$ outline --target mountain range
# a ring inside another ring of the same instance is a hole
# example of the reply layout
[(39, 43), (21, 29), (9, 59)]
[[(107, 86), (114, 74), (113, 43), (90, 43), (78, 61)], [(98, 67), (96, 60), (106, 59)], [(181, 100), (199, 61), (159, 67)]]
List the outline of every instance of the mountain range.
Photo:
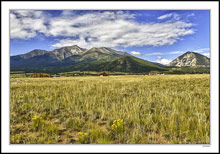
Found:
[[(41, 72), (56, 72), (79, 71), (98, 71), (96, 72), (104, 71), (121, 72), (140, 73), (154, 71), (165, 71), (169, 69), (167, 66), (160, 64), (141, 59), (133, 56), (125, 52), (119, 51), (109, 48), (105, 47), (86, 49), (80, 47), (76, 45), (64, 47), (50, 51), (36, 49), (25, 54), (18, 55), (10, 57), (10, 65), (11, 71)], [(172, 61), (168, 66), (192, 66), (201, 65), (208, 66), (209, 58), (197, 53), (191, 54), (187, 52), (185, 56), (185, 54)], [(205, 64), (202, 64), (204, 60)]]

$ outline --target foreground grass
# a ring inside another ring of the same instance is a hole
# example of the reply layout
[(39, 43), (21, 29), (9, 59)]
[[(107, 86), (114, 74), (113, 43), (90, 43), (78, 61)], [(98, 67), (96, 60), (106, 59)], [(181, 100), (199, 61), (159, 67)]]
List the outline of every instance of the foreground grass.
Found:
[(36, 78), (27, 78), (11, 79), (10, 102), (10, 142), (16, 144), (16, 143), (33, 144), (52, 144), (56, 143), (71, 144), (87, 143), (94, 144), (116, 144), (120, 143), (125, 144), (210, 144), (210, 75), (175, 75), (153, 76), (138, 76), (119, 76), (97, 77)]

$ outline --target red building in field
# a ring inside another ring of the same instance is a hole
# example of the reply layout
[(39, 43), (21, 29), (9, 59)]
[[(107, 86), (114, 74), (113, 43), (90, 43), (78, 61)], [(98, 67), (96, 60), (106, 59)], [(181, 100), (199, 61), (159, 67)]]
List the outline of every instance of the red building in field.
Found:
[(51, 75), (47, 73), (36, 73), (31, 76), (34, 78), (47, 77), (51, 77)]
[(105, 72), (98, 74), (96, 75), (98, 76), (107, 76), (109, 75)]

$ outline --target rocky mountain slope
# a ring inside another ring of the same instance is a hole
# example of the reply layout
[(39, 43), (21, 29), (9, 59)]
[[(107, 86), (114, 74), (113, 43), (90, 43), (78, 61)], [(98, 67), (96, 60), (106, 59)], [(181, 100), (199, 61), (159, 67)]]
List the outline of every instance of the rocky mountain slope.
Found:
[(115, 60), (110, 61), (101, 63), (101, 64), (94, 61), (95, 62), (86, 63), (74, 66), (71, 67), (71, 70), (77, 70), (77, 68), (79, 68), (84, 71), (89, 70), (94, 71), (98, 71), (98, 72), (102, 71), (121, 72), (140, 73), (145, 72), (149, 72), (154, 70), (160, 71), (164, 71), (168, 69), (166, 68), (161, 66), (139, 58), (130, 55), (126, 55), (122, 57)]
[(176, 66), (180, 67), (191, 66), (195, 66), (206, 67), (210, 67), (210, 58), (207, 57), (201, 54), (193, 52), (187, 52), (182, 55), (178, 57), (169, 63), (168, 66)]
[(34, 50), (25, 54), (13, 56), (10, 57), (10, 60), (11, 68), (17, 67), (36, 66), (46, 66), (52, 63), (62, 60), (71, 56), (76, 55), (85, 51), (87, 50), (82, 48), (81, 48), (75, 45), (74, 46), (70, 46), (59, 48), (61, 49), (56, 49), (52, 51), (38, 50)]
[(17, 61), (15, 60), (19, 61), (17, 60), (27, 59), (37, 56), (46, 54), (48, 52), (45, 50), (36, 49), (34, 50), (33, 50), (25, 54), (15, 55), (17, 56), (12, 56), (10, 57), (11, 59)]

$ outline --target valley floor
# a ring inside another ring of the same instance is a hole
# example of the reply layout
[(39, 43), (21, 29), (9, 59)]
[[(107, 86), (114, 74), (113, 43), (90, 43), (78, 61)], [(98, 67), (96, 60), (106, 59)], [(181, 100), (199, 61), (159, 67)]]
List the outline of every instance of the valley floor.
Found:
[(196, 75), (151, 75), (107, 76), (101, 77), (97, 76), (83, 77), (68, 77), (46, 78), (11, 78), (10, 82), (10, 144), (79, 144), (83, 143), (94, 144), (193, 144), (210, 144), (210, 75), (206, 74)]

